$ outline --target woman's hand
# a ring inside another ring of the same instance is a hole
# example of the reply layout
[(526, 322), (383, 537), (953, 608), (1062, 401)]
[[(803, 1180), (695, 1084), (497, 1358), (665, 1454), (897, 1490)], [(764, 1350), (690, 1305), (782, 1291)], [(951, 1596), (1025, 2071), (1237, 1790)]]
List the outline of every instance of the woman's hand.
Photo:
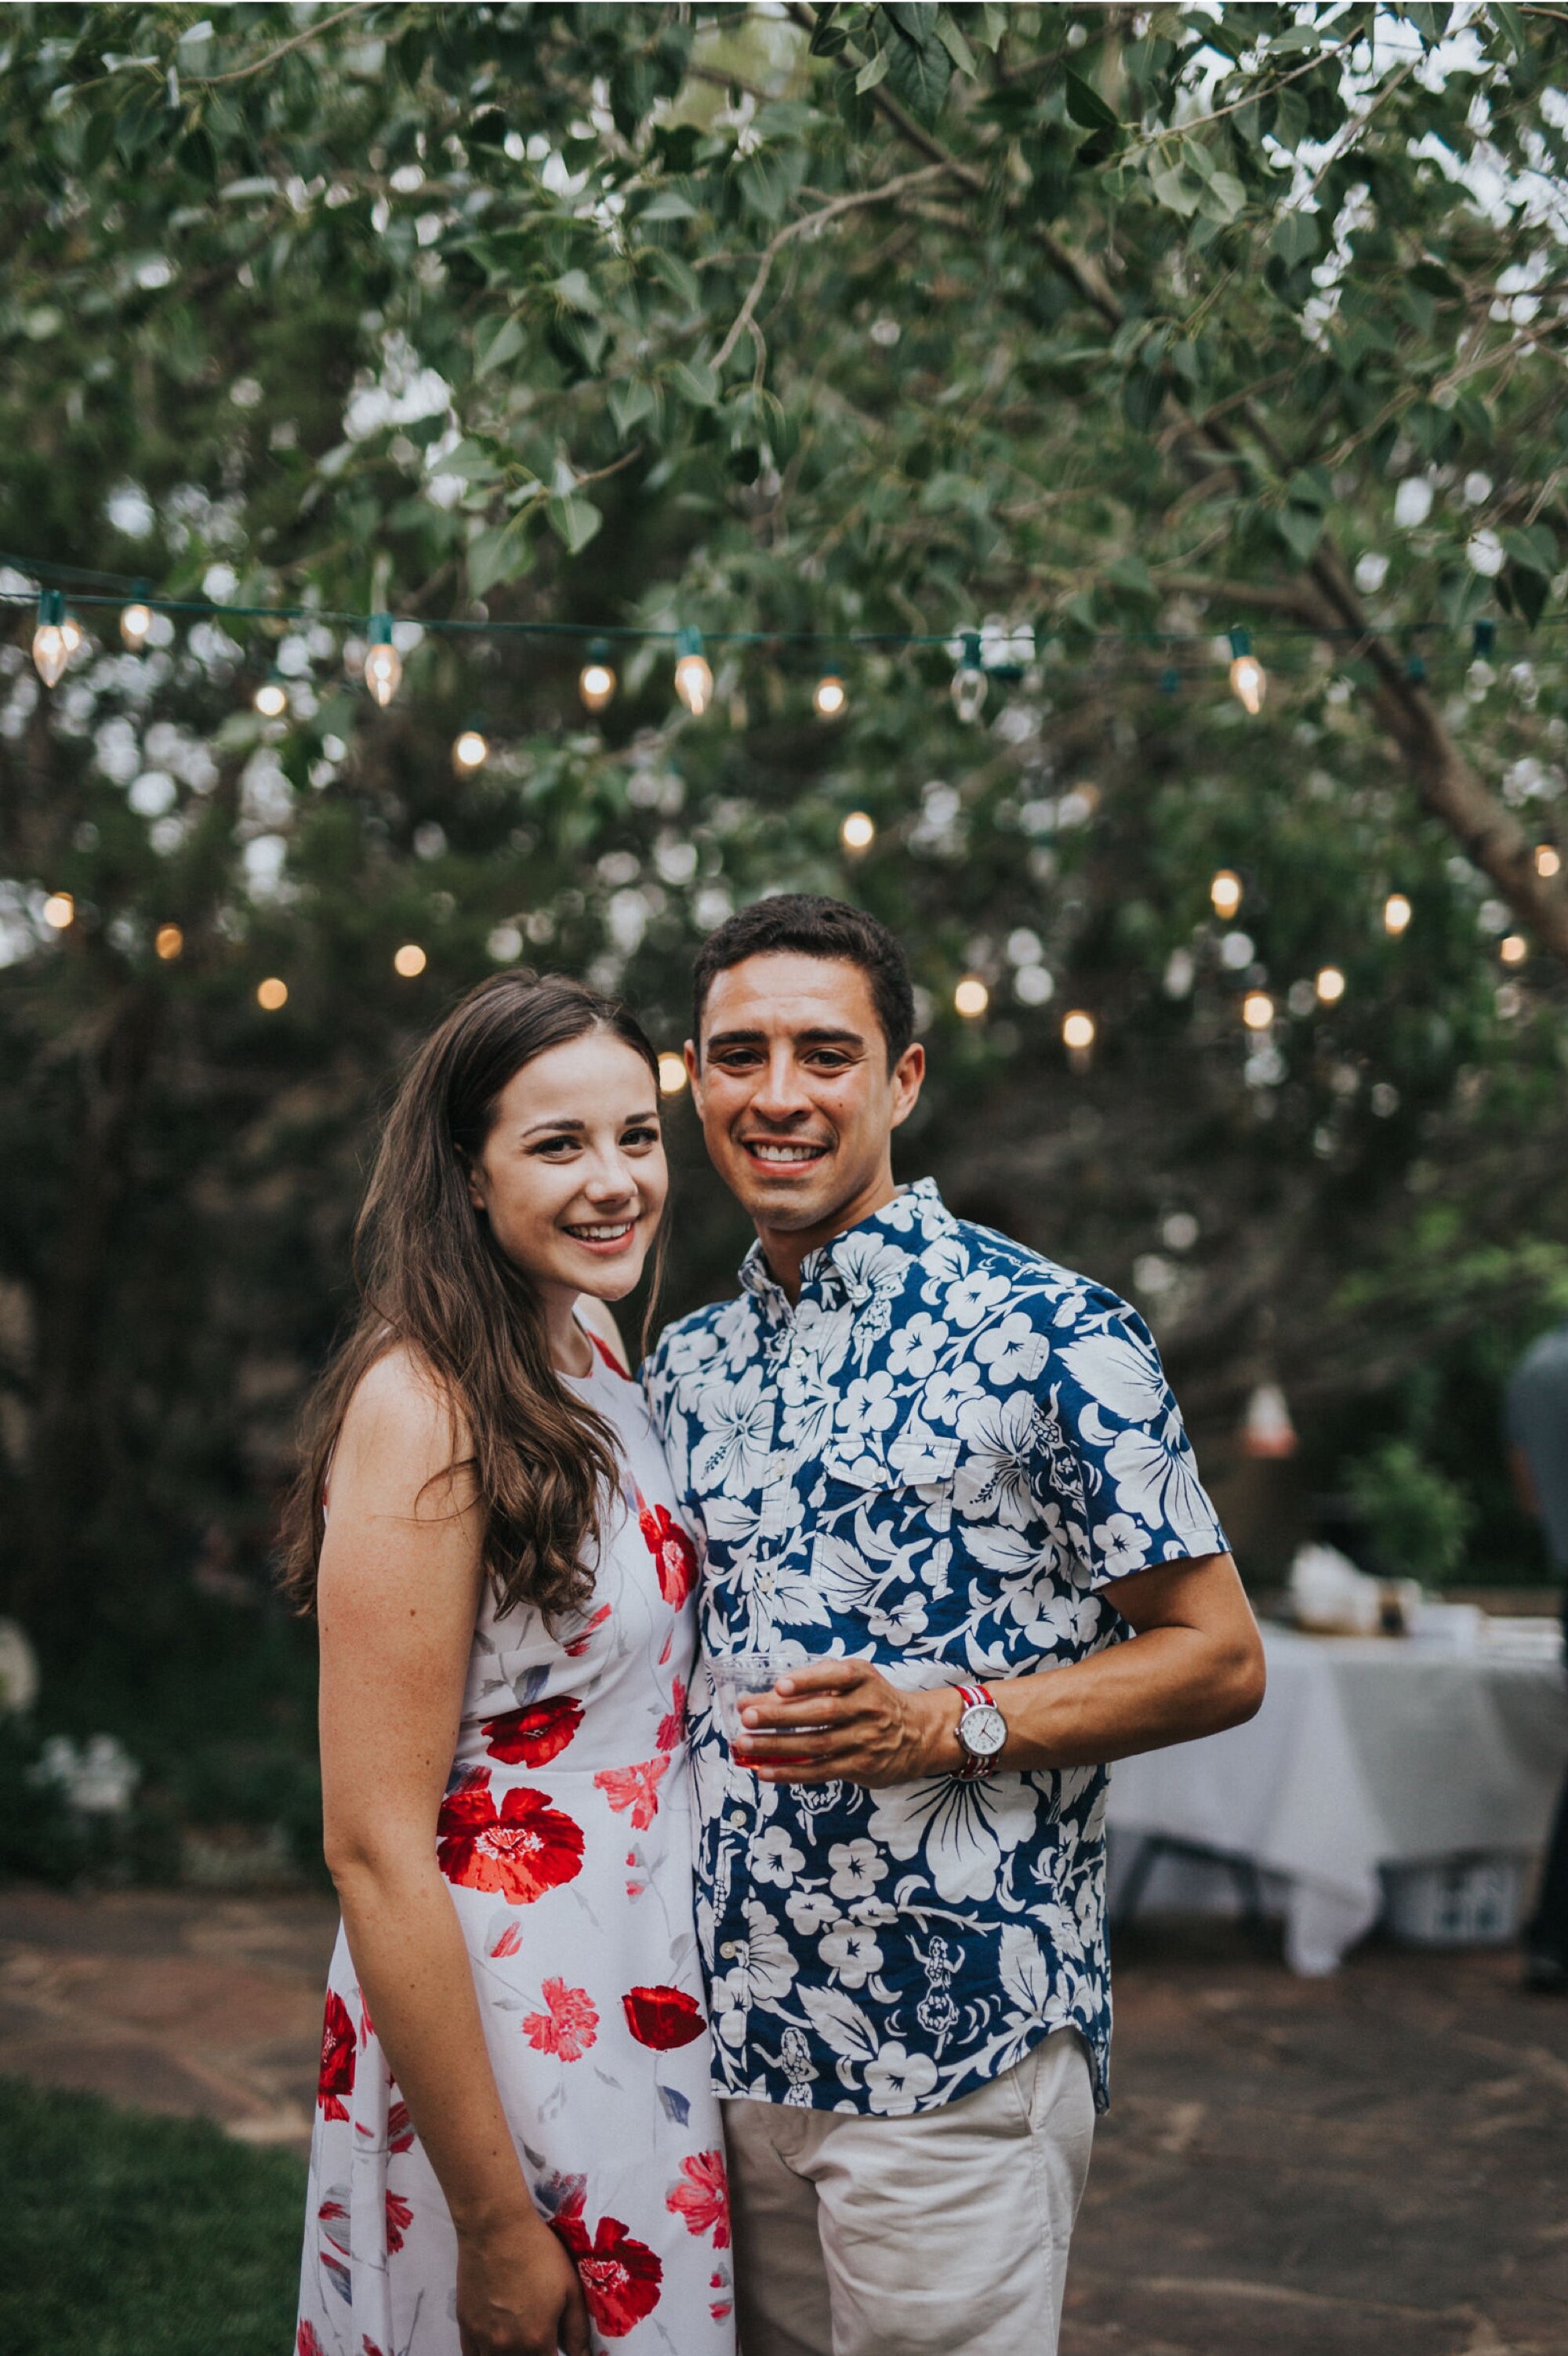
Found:
[(764, 1782), (808, 1783), (842, 1780), (875, 1789), (954, 1772), (963, 1760), (954, 1730), (962, 1704), (954, 1687), (909, 1692), (894, 1686), (870, 1663), (835, 1660), (794, 1669), (779, 1678), (770, 1693), (745, 1699), (740, 1713), (746, 1736), (734, 1747), (736, 1763), (754, 1770)]
[(532, 2210), (528, 2215), (458, 2237), (456, 2311), (462, 2356), (591, 2356), (587, 2313), (575, 2262), (554, 2233)]

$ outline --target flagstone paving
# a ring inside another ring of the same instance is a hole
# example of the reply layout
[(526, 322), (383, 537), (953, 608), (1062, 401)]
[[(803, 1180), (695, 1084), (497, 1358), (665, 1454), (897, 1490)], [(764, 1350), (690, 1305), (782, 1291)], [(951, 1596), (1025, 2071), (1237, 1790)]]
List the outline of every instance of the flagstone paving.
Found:
[[(1331, 1981), (1300, 1982), (1233, 1925), (1167, 1924), (1127, 1935), (1117, 1954), (1114, 2107), (1101, 2127), (1069, 2283), (1061, 2356), (1568, 2356), (1568, 2002), (1524, 1997), (1509, 1953), (1421, 1954), (1373, 1943)], [(238, 2137), (304, 2147), (310, 2122), (325, 1971), (337, 1919), (328, 1901), (308, 1896), (223, 1898), (140, 1890), (89, 1897), (0, 1890), (0, 2073), (102, 2092), (124, 2104), (215, 2117)]]

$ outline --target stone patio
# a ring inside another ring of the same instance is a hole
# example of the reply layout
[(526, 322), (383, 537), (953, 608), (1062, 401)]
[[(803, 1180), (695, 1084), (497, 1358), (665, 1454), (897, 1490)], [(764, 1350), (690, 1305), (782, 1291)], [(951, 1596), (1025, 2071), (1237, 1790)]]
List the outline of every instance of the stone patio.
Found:
[[(1372, 1943), (1333, 1981), (1300, 1982), (1234, 1926), (1169, 1923), (1127, 1934), (1118, 1950), (1115, 2104), (1101, 2128), (1069, 2280), (1062, 2356), (1537, 2356), (1568, 2352), (1568, 2003), (1524, 1997), (1510, 1954), (1425, 1954)], [(157, 2109), (210, 2115), (243, 2139), (304, 2146), (310, 2123), (323, 1979), (336, 1918), (323, 1900), (130, 1892), (88, 1898), (0, 1891), (0, 2071)]]

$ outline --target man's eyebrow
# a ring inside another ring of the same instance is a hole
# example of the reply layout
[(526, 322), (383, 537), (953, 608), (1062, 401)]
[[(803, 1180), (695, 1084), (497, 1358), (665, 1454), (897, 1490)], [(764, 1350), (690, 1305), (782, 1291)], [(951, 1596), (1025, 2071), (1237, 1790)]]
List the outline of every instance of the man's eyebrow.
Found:
[[(830, 1026), (809, 1026), (790, 1034), (793, 1044), (800, 1045), (838, 1044), (863, 1047), (866, 1044), (865, 1036), (853, 1029)], [(706, 1051), (710, 1053), (736, 1045), (766, 1044), (768, 1033), (758, 1028), (736, 1028), (710, 1033), (705, 1043)]]

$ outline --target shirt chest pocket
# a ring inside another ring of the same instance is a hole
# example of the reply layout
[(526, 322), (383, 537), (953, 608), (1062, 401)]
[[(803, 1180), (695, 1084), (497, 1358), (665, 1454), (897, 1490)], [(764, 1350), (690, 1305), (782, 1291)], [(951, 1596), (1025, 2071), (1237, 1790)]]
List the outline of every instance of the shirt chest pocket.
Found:
[(822, 1464), (829, 1509), (861, 1504), (896, 1512), (900, 1507), (923, 1513), (932, 1532), (945, 1533), (950, 1527), (953, 1506), (953, 1483), (960, 1447), (957, 1437), (934, 1431), (918, 1417), (909, 1417), (888, 1431), (863, 1435), (834, 1435), (823, 1451)]

